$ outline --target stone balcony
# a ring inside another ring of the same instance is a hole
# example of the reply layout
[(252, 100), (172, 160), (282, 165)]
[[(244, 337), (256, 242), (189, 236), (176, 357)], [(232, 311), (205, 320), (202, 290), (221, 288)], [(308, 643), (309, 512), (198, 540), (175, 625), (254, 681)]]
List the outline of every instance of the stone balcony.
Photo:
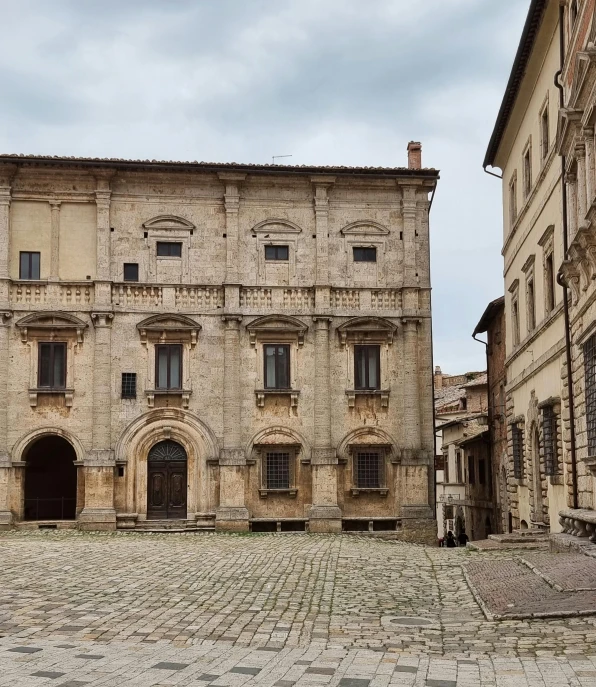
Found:
[(584, 538), (596, 545), (596, 511), (587, 509), (564, 509), (559, 512), (559, 522), (562, 528), (562, 533), (580, 538)]

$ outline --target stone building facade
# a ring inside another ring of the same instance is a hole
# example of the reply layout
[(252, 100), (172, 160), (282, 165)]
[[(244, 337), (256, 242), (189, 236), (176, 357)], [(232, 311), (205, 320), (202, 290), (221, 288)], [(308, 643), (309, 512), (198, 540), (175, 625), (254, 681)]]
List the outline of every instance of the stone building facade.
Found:
[(5, 528), (43, 521), (75, 521), (81, 529), (135, 528), (166, 520), (188, 527), (213, 527), (224, 530), (394, 530), (406, 540), (435, 540), (429, 243), (429, 206), (439, 173), (421, 167), (420, 144), (411, 143), (406, 169), (330, 168), (0, 156), (0, 396), (7, 401), (0, 406), (0, 525)]
[(504, 264), (506, 385), (505, 390), (505, 410), (508, 442), (507, 457), (507, 496), (513, 527), (555, 532), (560, 530), (558, 513), (567, 503), (568, 466), (562, 439), (562, 402), (564, 382), (562, 375), (565, 357), (564, 289), (556, 282), (557, 270), (564, 258), (561, 164), (557, 153), (558, 91), (553, 80), (559, 68), (559, 3), (553, 0), (532, 0), (512, 70), (485, 157), (484, 166), (502, 170)]

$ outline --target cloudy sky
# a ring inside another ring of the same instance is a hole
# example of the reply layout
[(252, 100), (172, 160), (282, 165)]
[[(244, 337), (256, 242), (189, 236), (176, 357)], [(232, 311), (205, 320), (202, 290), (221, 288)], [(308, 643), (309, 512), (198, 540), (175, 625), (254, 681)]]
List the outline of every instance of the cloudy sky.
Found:
[(530, 0), (181, 0), (3, 0), (0, 51), (0, 152), (111, 157), (268, 163), (273, 155), (292, 154), (291, 164), (323, 164), (401, 166), (406, 164), (406, 144), (410, 139), (423, 141), (423, 164), (441, 169), (441, 180), (431, 213), (435, 363), (451, 374), (484, 367), (484, 349), (470, 337), (487, 303), (502, 294), (500, 181), (485, 174), (481, 166)]

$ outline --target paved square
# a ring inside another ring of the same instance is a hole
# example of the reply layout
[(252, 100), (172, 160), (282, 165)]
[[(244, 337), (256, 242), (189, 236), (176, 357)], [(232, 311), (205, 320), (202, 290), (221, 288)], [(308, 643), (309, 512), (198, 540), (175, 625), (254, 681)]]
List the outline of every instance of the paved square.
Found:
[[(419, 687), (445, 685), (452, 687), (531, 687), (596, 685), (596, 617), (487, 621), (466, 581), (462, 567), (477, 566), (486, 587), (497, 601), (510, 592), (522, 601), (533, 601), (537, 590), (517, 585), (527, 571), (554, 593), (558, 593), (509, 552), (434, 549), (365, 537), (324, 535), (88, 534), (73, 532), (0, 534), (0, 687), (44, 684), (101, 687), (187, 685), (260, 686), (354, 685)], [(491, 572), (504, 564), (517, 566), (497, 585)]]

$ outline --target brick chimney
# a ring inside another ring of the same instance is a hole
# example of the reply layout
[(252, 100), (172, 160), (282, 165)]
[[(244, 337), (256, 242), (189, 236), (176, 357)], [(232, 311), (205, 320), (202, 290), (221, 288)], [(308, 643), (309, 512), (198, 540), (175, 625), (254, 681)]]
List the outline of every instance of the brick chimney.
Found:
[(407, 148), (408, 154), (408, 169), (422, 169), (421, 156), (421, 142), (410, 141)]
[(436, 366), (435, 368), (434, 379), (434, 387), (435, 389), (439, 389), (443, 387), (443, 376), (442, 371), (440, 366)]

